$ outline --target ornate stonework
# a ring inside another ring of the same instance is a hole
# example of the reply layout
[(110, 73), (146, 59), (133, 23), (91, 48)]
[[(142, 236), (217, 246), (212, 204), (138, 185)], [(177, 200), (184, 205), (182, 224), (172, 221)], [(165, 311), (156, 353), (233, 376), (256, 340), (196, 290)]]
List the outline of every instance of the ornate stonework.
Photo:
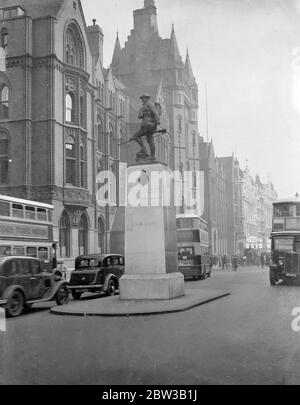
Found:
[(65, 86), (67, 91), (75, 92), (77, 89), (77, 87), (75, 83), (75, 79), (70, 77), (71, 76), (67, 76), (66, 79)]

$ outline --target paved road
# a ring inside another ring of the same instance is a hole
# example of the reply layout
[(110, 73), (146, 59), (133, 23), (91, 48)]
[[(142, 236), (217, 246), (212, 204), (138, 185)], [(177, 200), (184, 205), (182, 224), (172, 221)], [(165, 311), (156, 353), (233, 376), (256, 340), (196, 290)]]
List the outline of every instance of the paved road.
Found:
[(238, 272), (228, 271), (214, 271), (212, 278), (204, 281), (189, 282), (189, 288), (225, 289), (231, 292), (229, 296), (185, 312), (162, 315), (119, 318), (57, 316), (49, 313), (49, 305), (37, 306), (28, 314), (7, 321), (7, 332), (0, 334), (0, 383), (9, 384), (202, 384), (300, 384), (300, 334), (291, 330), (291, 310), (300, 305), (300, 287), (279, 285), (275, 287), (269, 286), (267, 269), (241, 268)]

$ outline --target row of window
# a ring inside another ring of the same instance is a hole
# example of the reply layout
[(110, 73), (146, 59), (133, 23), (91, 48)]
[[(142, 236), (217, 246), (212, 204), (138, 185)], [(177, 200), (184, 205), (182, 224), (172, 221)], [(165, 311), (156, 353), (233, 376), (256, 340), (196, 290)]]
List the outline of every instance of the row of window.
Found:
[(0, 246), (0, 256), (5, 255), (27, 256), (38, 258), (42, 260), (46, 260), (50, 259), (50, 248), (46, 246), (21, 246), (3, 245), (5, 246)]
[[(86, 179), (87, 175), (86, 162), (86, 145), (83, 137), (80, 138), (79, 144), (77, 148), (75, 137), (68, 135), (66, 140), (65, 147), (66, 169), (66, 183), (83, 188), (86, 188)], [(0, 132), (0, 185), (5, 185), (9, 184), (9, 167), (10, 163), (9, 152), (9, 138), (7, 134), (3, 132)], [(114, 137), (114, 133), (111, 131), (109, 136), (110, 154), (113, 157), (117, 159), (119, 155), (119, 149), (118, 140)], [(98, 125), (98, 150), (105, 153), (106, 149), (104, 134), (101, 124)], [(24, 216), (26, 211), (19, 210), (14, 212), (19, 212), (18, 217)], [(121, 140), (125, 138), (123, 134), (121, 136)], [(36, 213), (31, 215), (37, 215)], [(0, 211), (1, 213), (1, 206)]]
[[(8, 43), (8, 32), (6, 28), (4, 28), (1, 30), (0, 37), (0, 42), (1, 48), (3, 48), (5, 52), (6, 53), (7, 53)], [(1, 9), (0, 11), (0, 19), (1, 17)]]
[(9, 99), (9, 90), (7, 86), (3, 86), (0, 91), (0, 119), (7, 119), (8, 117)]
[(20, 16), (24, 15), (24, 11), (21, 7), (17, 6), (18, 7), (12, 7), (8, 8), (0, 9), (0, 19), (5, 19)]
[(295, 205), (287, 204), (283, 204), (274, 207), (274, 217), (289, 217), (300, 216), (300, 204)]
[(0, 216), (10, 217), (40, 221), (51, 222), (51, 211), (44, 208), (40, 208), (38, 207), (21, 204), (13, 203), (5, 201), (0, 201)]

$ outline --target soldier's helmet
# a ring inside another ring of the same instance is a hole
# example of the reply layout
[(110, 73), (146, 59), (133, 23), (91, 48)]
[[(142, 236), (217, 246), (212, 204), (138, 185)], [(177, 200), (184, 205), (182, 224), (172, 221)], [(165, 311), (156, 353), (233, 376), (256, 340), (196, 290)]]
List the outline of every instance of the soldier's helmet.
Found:
[(148, 99), (152, 97), (147, 93), (145, 93), (141, 95), (140, 97), (141, 98), (139, 99), (148, 98)]

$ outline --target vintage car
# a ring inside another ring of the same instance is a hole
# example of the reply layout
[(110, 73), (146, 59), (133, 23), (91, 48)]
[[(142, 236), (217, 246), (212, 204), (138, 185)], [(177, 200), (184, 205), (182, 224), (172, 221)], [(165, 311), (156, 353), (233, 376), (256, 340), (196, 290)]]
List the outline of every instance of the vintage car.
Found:
[(104, 292), (108, 295), (114, 295), (119, 286), (119, 279), (124, 273), (124, 257), (118, 254), (89, 254), (78, 256), (75, 260), (75, 269), (71, 273), (70, 282), (68, 287), (74, 299), (80, 299), (83, 292), (91, 292), (95, 293)]
[(24, 308), (30, 308), (33, 303), (56, 300), (57, 305), (64, 305), (68, 300), (69, 295), (67, 287), (67, 282), (57, 273), (47, 271), (41, 260), (32, 257), (14, 256), (0, 256), (0, 305), (6, 309), (7, 316), (14, 317), (20, 315)]

